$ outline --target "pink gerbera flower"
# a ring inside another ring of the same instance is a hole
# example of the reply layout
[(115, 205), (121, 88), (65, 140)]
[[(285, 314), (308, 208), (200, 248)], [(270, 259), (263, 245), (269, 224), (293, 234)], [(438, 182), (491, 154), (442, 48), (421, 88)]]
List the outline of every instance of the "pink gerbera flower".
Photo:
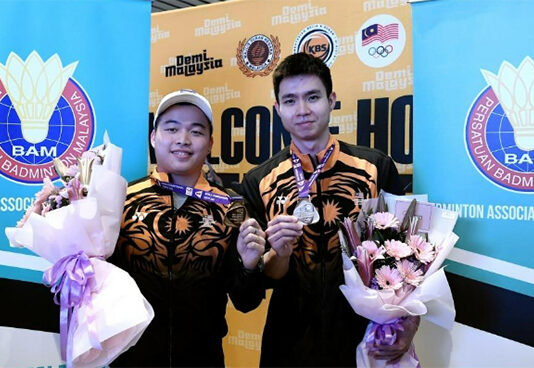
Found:
[(376, 280), (379, 286), (383, 289), (397, 290), (402, 287), (402, 280), (403, 280), (402, 276), (398, 270), (386, 265), (375, 271), (376, 276)]
[(393, 257), (397, 260), (407, 257), (413, 254), (413, 250), (406, 244), (400, 241), (396, 240), (385, 240), (384, 244), (386, 251), (386, 253)]
[(415, 264), (407, 260), (402, 260), (401, 262), (397, 262), (397, 269), (404, 279), (405, 282), (409, 284), (414, 286), (418, 286), (423, 280), (423, 274), (422, 270), (418, 269)]
[(422, 237), (418, 235), (414, 235), (409, 238), (408, 243), (409, 247), (413, 250), (413, 252), (418, 260), (423, 263), (427, 264), (433, 261), (436, 255), (434, 249), (433, 245), (429, 243)]
[(387, 212), (378, 212), (369, 216), (369, 221), (371, 221), (374, 227), (378, 229), (398, 228), (400, 224), (398, 219), (392, 214)]

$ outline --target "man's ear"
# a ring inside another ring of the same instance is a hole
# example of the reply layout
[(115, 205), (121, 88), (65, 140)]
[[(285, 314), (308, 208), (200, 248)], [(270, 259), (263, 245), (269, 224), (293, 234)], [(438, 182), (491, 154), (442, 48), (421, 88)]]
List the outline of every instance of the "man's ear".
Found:
[(280, 114), (279, 105), (277, 101), (276, 100), (274, 106), (278, 114), (279, 116)]
[(150, 135), (150, 141), (152, 148), (155, 148), (155, 137), (156, 131), (155, 129), (153, 130), (152, 131)]
[(334, 109), (337, 99), (336, 93), (333, 91), (332, 91), (328, 99), (329, 99), (330, 110), (332, 111)]

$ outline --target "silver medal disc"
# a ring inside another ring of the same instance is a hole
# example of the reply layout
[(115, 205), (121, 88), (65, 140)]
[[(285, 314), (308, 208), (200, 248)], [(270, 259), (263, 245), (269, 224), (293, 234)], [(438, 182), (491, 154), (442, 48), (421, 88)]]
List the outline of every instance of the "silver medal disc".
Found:
[(300, 200), (297, 204), (292, 214), (297, 217), (300, 221), (307, 225), (316, 223), (319, 219), (319, 214), (317, 210), (312, 203), (308, 200)]

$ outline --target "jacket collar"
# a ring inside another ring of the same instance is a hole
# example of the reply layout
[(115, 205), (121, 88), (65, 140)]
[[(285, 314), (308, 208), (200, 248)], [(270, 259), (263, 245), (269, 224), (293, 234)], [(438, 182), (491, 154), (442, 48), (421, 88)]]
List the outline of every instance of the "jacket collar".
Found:
[[(213, 189), (202, 173), (201, 173), (194, 186), (194, 188), (199, 189), (205, 191), (213, 191)], [(155, 182), (155, 180), (159, 180), (163, 182), (169, 182), (169, 176), (168, 174), (164, 172), (160, 172), (156, 169), (150, 175), (151, 179)]]
[[(329, 147), (333, 144), (335, 146), (331, 156), (322, 171), (326, 171), (333, 167), (337, 160), (339, 155), (340, 149), (339, 141), (330, 135), (327, 146), (316, 155), (317, 163), (321, 161)], [(300, 160), (304, 171), (312, 172), (318, 164), (313, 165), (310, 155), (301, 153), (301, 152), (292, 141), (290, 148), (290, 152), (295, 153)]]

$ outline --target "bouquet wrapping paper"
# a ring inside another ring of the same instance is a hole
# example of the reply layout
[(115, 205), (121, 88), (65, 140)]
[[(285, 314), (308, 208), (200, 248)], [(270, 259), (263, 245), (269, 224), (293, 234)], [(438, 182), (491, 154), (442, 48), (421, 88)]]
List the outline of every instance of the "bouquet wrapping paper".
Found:
[[(426, 266), (420, 282), (416, 287), (403, 287), (399, 289), (383, 289), (366, 285), (354, 264), (347, 254), (342, 253), (345, 280), (345, 284), (340, 286), (342, 292), (356, 313), (371, 321), (363, 339), (357, 347), (356, 351), (358, 367), (388, 367), (387, 361), (375, 359), (369, 355), (369, 350), (378, 335), (381, 340), (393, 344), (395, 337), (395, 333), (399, 328), (399, 319), (408, 316), (420, 316), (445, 329), (451, 329), (455, 318), (455, 311), (453, 298), (442, 266), (443, 262), (459, 238), (452, 232), (457, 219), (457, 213), (432, 206), (430, 226), (428, 232), (428, 242), (435, 244), (435, 258)], [(384, 193), (384, 198), (390, 213), (394, 213), (396, 202), (405, 200), (410, 201), (415, 198), (419, 201), (425, 201), (427, 196), (396, 196)], [(399, 367), (420, 367), (413, 345), (394, 366)], [(377, 200), (375, 199), (363, 204), (362, 211), (376, 212)]]
[(12, 246), (26, 248), (51, 262), (53, 266), (44, 273), (43, 282), (51, 287), (56, 303), (60, 305), (60, 344), (62, 357), (69, 367), (95, 367), (107, 365), (121, 353), (136, 343), (154, 316), (153, 309), (141, 293), (135, 282), (128, 273), (105, 261), (113, 252), (119, 233), (127, 183), (120, 175), (122, 150), (110, 142), (106, 135), (102, 146), (94, 148), (103, 158), (101, 165), (93, 164), (85, 198), (71, 201), (68, 205), (47, 212), (43, 215), (31, 212), (20, 227), (4, 229)]

